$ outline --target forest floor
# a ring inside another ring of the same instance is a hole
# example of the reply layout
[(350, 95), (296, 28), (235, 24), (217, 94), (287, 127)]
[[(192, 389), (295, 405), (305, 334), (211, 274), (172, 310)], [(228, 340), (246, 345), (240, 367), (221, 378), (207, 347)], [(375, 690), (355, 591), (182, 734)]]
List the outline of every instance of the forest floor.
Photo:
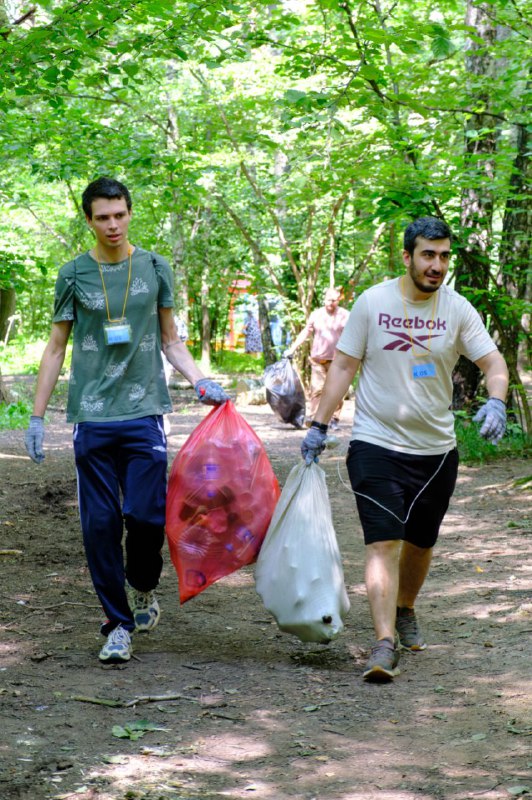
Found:
[[(363, 580), (363, 545), (353, 497), (341, 481), (346, 479), (342, 452), (348, 443), (352, 403), (344, 407), (339, 446), (319, 461), (325, 471), (351, 606), (344, 632), (330, 645), (310, 645), (279, 631), (255, 591), (253, 567), (245, 567), (179, 607), (176, 576), (167, 551), (159, 593), (163, 617), (154, 632), (135, 636), (134, 658), (124, 667), (104, 667), (98, 661), (101, 613), (87, 573), (79, 529), (71, 432), (61, 408), (49, 411), (45, 463), (37, 467), (25, 454), (22, 431), (0, 432), (0, 601), (0, 800), (271, 800), (500, 800), (532, 793), (531, 710), (532, 556), (529, 460), (507, 460), (485, 466), (460, 468), (458, 484), (436, 550), (432, 568), (417, 606), (429, 646), (424, 652), (402, 654), (401, 673), (391, 685), (364, 684), (361, 675), (373, 638)], [(298, 458), (302, 433), (277, 421), (268, 406), (239, 406), (240, 411), (262, 439), (281, 485)], [(176, 389), (169, 439), (170, 461), (207, 410), (192, 402), (192, 392)], [(131, 738), (117, 738), (117, 725)]]

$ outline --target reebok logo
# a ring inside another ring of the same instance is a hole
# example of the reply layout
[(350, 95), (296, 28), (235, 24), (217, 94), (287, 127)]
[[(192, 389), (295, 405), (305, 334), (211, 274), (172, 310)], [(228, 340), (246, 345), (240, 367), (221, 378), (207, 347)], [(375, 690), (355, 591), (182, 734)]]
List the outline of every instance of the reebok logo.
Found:
[[(385, 328), (387, 333), (394, 337), (382, 350), (396, 350), (404, 352), (410, 350), (413, 344), (415, 348), (422, 349), (428, 351), (431, 349), (424, 344), (427, 340), (433, 340), (443, 335), (443, 333), (434, 333), (435, 330), (446, 331), (446, 320), (437, 319), (426, 320), (417, 316), (412, 318), (398, 317), (393, 317), (389, 314), (384, 313), (380, 313), (378, 320), (379, 327)], [(425, 334), (418, 333), (414, 334), (414, 331), (422, 331), (423, 329), (429, 332)]]
[(424, 345), (424, 342), (428, 340), (432, 341), (436, 338), (439, 338), (442, 334), (430, 335), (432, 334), (422, 335), (415, 335), (399, 332), (386, 331), (395, 338), (384, 347), (383, 350), (398, 350), (404, 352), (410, 350), (412, 347), (425, 350), (430, 353), (430, 348)]
[(429, 331), (438, 330), (446, 331), (446, 320), (440, 320), (439, 318), (435, 320), (425, 320), (417, 316), (407, 319), (403, 317), (391, 317), (391, 314), (380, 313), (378, 323), (379, 327), (383, 327), (389, 330), (390, 328), (412, 330), (421, 330), (424, 328)]

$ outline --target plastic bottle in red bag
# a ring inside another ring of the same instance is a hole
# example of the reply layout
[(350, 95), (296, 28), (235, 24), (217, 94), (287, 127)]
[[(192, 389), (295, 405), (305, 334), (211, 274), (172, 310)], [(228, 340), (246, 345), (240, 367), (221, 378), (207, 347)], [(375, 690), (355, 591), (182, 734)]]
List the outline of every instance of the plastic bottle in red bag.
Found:
[(219, 579), (256, 560), (280, 493), (279, 485), (262, 444), (256, 434), (229, 400), (223, 406), (215, 407), (196, 428), (183, 446), (173, 463), (169, 479), (166, 528), (171, 558), (178, 574), (180, 602), (185, 602)]

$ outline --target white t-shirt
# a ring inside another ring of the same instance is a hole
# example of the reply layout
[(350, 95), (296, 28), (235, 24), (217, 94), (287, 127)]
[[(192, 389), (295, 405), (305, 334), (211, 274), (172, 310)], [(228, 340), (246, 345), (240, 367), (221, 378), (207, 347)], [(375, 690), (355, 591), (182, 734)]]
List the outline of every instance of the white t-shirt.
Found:
[(465, 298), (445, 285), (426, 300), (416, 302), (403, 299), (400, 282), (398, 278), (378, 284), (361, 294), (354, 305), (337, 346), (338, 350), (362, 361), (356, 395), (352, 438), (375, 444), (392, 450), (421, 455), (442, 454), (455, 447), (454, 418), (450, 409), (452, 398), (452, 370), (461, 354), (474, 361), (497, 349), (477, 312)]

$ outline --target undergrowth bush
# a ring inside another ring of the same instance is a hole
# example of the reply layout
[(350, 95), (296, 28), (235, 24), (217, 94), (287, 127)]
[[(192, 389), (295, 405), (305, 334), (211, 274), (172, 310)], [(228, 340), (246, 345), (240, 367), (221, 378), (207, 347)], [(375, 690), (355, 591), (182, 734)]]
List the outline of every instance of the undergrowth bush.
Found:
[(18, 401), (7, 404), (0, 403), (0, 430), (9, 430), (22, 429), (27, 427), (31, 413), (31, 408), (25, 401)]
[(530, 453), (530, 442), (520, 426), (509, 417), (505, 435), (498, 445), (492, 445), (479, 435), (479, 425), (473, 422), (471, 415), (464, 411), (455, 411), (455, 429), (459, 454), (461, 463), (471, 465), (483, 463), (509, 457), (518, 458), (528, 457)]

